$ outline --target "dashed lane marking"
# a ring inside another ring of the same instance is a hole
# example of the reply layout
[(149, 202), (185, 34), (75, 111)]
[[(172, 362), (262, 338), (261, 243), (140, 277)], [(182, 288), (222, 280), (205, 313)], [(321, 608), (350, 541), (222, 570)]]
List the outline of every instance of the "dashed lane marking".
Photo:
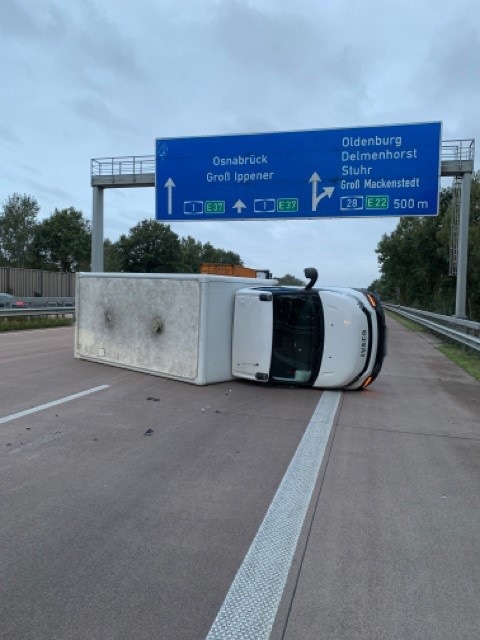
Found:
[(58, 405), (77, 399), (108, 388), (111, 385), (102, 385), (74, 394), (64, 397), (54, 401), (33, 407), (29, 409), (0, 418), (0, 424), (4, 424), (16, 419), (21, 418)]

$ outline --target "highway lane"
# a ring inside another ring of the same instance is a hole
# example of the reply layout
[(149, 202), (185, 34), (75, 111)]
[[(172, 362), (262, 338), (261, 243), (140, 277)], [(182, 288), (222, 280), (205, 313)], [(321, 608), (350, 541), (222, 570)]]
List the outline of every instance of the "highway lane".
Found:
[(436, 339), (426, 334), (411, 332), (389, 317), (389, 354), (380, 378), (367, 394), (345, 394), (323, 483), (315, 505), (316, 510), (304, 547), (304, 555), (293, 574), (277, 624), (277, 631), (282, 640), (344, 639), (369, 640), (380, 638), (391, 640), (462, 640), (480, 637), (480, 417), (480, 385), (435, 349)]
[[(98, 364), (74, 360), (72, 329), (0, 335), (0, 419), (84, 391), (106, 386), (91, 394), (0, 424), (0, 637), (11, 639), (205, 638), (298, 446), (322, 393), (315, 390), (273, 388), (236, 382), (197, 387)], [(390, 351), (380, 378), (367, 392), (343, 394), (340, 411), (310, 505), (271, 639), (400, 639), (475, 638), (479, 623), (480, 428), (479, 385), (436, 351), (430, 339), (409, 332), (390, 318)]]
[(267, 388), (239, 382), (197, 387), (73, 358), (73, 333), (70, 329), (0, 335), (0, 417), (5, 417), (106, 384), (103, 390), (0, 424), (0, 501), (2, 562), (0, 572), (0, 637), (11, 639), (116, 638), (197, 638), (205, 637), (273, 497), (321, 395), (319, 391)]

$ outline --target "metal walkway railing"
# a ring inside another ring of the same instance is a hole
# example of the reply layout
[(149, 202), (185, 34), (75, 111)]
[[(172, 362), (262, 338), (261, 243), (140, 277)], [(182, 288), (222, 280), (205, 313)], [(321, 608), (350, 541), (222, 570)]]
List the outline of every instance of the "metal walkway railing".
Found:
[(448, 140), (442, 141), (441, 156), (441, 176), (460, 176), (465, 173), (473, 173), (474, 158), (475, 150), (475, 143), (474, 139), (463, 139), (459, 140)]
[(146, 173), (153, 173), (155, 170), (155, 156), (126, 156), (91, 159), (91, 176), (109, 176), (134, 175), (142, 175)]
[(442, 151), (441, 156), (442, 160), (449, 161), (455, 160), (456, 161), (473, 160), (475, 151), (475, 143), (474, 139), (461, 139), (459, 140), (446, 140), (442, 141)]
[[(128, 156), (97, 158), (91, 160), (91, 180), (92, 186), (154, 186), (155, 164), (155, 155), (144, 155), (142, 156)], [(455, 171), (463, 172), (471, 164), (473, 169), (473, 161), (475, 149), (475, 141), (471, 139), (461, 139), (459, 140), (448, 140), (442, 141), (441, 157), (442, 163), (442, 175), (455, 175)]]
[(91, 160), (91, 182), (92, 186), (108, 187), (146, 186), (155, 186), (155, 156), (148, 156), (129, 156), (98, 158)]

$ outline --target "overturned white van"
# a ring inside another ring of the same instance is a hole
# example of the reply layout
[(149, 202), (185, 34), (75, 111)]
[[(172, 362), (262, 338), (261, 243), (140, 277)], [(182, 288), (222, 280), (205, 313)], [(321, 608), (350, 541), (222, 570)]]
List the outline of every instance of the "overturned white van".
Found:
[(305, 269), (305, 276), (311, 280), (306, 287), (259, 286), (240, 289), (235, 295), (235, 304), (232, 351), (232, 372), (233, 376), (262, 382), (330, 388), (358, 389), (367, 387), (379, 375), (386, 352), (386, 328), (384, 312), (378, 296), (368, 290), (336, 287), (313, 287), (317, 278), (316, 269)]

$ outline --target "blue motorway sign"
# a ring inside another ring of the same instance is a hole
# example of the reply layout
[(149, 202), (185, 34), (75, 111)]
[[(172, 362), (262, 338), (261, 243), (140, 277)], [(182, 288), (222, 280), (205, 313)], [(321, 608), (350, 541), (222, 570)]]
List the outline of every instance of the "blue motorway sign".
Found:
[(156, 219), (167, 221), (192, 220), (302, 219), (344, 217), (399, 216), (411, 215), (430, 216), (438, 214), (441, 152), (441, 122), (341, 129), (182, 138), (156, 139)]

